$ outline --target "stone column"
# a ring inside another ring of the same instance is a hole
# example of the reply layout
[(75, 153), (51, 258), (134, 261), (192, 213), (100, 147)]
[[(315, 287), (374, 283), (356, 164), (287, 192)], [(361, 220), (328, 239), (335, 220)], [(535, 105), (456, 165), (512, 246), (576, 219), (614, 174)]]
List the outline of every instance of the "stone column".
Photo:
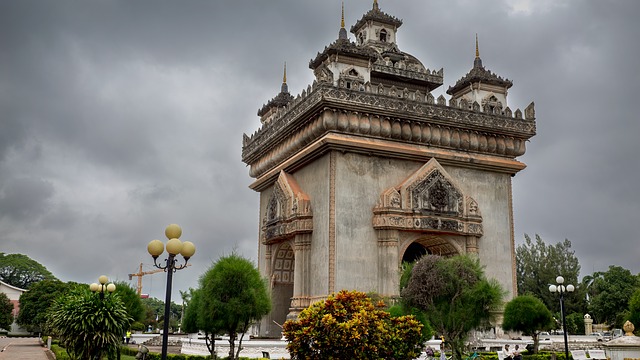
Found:
[(399, 292), (399, 256), (398, 252), (399, 234), (399, 230), (377, 230), (378, 238), (378, 293), (383, 296), (397, 296)]
[[(269, 281), (268, 288), (269, 293), (272, 298), (273, 284), (272, 275), (272, 245), (264, 245), (265, 250), (264, 255), (264, 263), (265, 275)], [(272, 311), (262, 319), (260, 323), (260, 328), (259, 332), (261, 336), (265, 336), (269, 337), (275, 334), (279, 333), (279, 330), (273, 322)]]
[(295, 236), (293, 245), (295, 259), (294, 272), (294, 279), (293, 296), (291, 300), (290, 310), (287, 319), (295, 319), (301, 311), (309, 305), (310, 257), (311, 233), (307, 233), (305, 234), (299, 234)]
[(265, 274), (267, 277), (269, 281), (269, 290), (270, 292), (273, 287), (272, 276), (272, 245), (265, 245)]
[(593, 331), (593, 320), (589, 314), (585, 314), (584, 317), (585, 335), (590, 335)]
[(466, 253), (471, 255), (478, 256), (478, 239), (480, 239), (476, 236), (470, 235), (466, 237)]

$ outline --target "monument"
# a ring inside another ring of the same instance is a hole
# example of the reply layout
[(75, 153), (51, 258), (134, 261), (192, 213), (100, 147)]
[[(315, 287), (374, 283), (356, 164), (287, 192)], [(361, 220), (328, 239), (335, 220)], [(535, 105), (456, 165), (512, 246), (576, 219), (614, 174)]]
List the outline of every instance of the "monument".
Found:
[(274, 309), (260, 327), (261, 336), (280, 336), (279, 325), (312, 303), (342, 289), (354, 289), (390, 297), (398, 297), (400, 268), (402, 261), (412, 261), (427, 253), (445, 256), (467, 253), (478, 257), (488, 277), (497, 279), (511, 298), (516, 292), (512, 197), (512, 177), (526, 166), (515, 158), (525, 153), (525, 144), (536, 132), (533, 102), (523, 111), (507, 107), (507, 94), (512, 82), (495, 74), (483, 66), (477, 43), (472, 69), (448, 89), (449, 101), (442, 95), (435, 98), (431, 91), (443, 85), (444, 71), (428, 69), (414, 56), (401, 50), (397, 42), (402, 20), (383, 12), (376, 2), (350, 29), (356, 41), (349, 40), (344, 23), (344, 11), (337, 39), (326, 47), (308, 63), (316, 80), (295, 97), (288, 92), (285, 70), (281, 91), (258, 111), (262, 126), (254, 133), (243, 137), (242, 159), (250, 168), (250, 176), (256, 179), (249, 187), (260, 194), (258, 268), (269, 279)]

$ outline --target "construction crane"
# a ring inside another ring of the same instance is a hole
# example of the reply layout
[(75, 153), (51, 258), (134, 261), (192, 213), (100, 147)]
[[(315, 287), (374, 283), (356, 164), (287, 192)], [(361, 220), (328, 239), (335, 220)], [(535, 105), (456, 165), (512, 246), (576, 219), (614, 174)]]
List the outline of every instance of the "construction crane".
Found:
[(152, 274), (165, 271), (162, 269), (157, 269), (149, 271), (144, 271), (143, 273), (142, 268), (143, 264), (141, 263), (140, 262), (139, 271), (140, 272), (129, 274), (128, 275), (130, 281), (134, 276), (138, 277), (137, 284), (137, 292), (138, 296), (141, 296), (142, 292), (142, 276)]

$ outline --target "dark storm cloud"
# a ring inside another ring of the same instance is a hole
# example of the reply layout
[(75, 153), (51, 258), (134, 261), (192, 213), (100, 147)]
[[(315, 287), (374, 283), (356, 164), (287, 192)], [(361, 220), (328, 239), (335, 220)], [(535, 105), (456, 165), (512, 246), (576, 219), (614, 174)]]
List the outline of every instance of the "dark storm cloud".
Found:
[(0, 193), (0, 217), (5, 216), (14, 221), (30, 222), (31, 219), (36, 218), (49, 207), (46, 202), (51, 196), (54, 190), (52, 184), (40, 179), (26, 178), (11, 178), (4, 181)]
[[(91, 282), (102, 273), (123, 280), (142, 263), (151, 264), (144, 246), (153, 238), (163, 239), (164, 226), (175, 221), (183, 226), (184, 238), (195, 242), (198, 249), (187, 274), (176, 274), (177, 290), (196, 286), (197, 278), (218, 256), (235, 251), (254, 259), (257, 253), (258, 195), (247, 187), (252, 180), (240, 158), (242, 133), (252, 133), (260, 126), (256, 111), (279, 91), (286, 60), (288, 87), (295, 96), (314, 80), (307, 62), (338, 36), (341, 2), (259, 1), (12, 1), (0, 2), (0, 206), (1, 251), (24, 253), (38, 260), (63, 280)], [(515, 82), (509, 94), (509, 107), (522, 109), (535, 100), (538, 130), (521, 160), (529, 167), (513, 178), (516, 240), (522, 241), (523, 233), (540, 233), (548, 243), (570, 238), (586, 274), (615, 263), (639, 273), (634, 226), (640, 219), (636, 185), (639, 124), (635, 104), (640, 82), (636, 64), (640, 51), (637, 40), (639, 3), (632, 1), (380, 1), (381, 9), (405, 21), (398, 34), (399, 48), (416, 56), (430, 69), (445, 69), (445, 85), (433, 93), (438, 96), (473, 67), (476, 32), (479, 36), (481, 56), (486, 67)], [(345, 18), (348, 30), (371, 6), (371, 1), (346, 1)], [(151, 276), (144, 279), (145, 292), (161, 298), (164, 280)]]

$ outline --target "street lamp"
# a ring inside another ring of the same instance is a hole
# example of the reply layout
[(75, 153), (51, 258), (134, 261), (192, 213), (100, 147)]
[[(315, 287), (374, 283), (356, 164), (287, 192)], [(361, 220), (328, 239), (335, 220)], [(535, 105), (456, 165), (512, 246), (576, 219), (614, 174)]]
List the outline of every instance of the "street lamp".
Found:
[(562, 323), (564, 339), (565, 355), (565, 359), (569, 360), (568, 342), (567, 338), (566, 321), (566, 316), (564, 308), (564, 294), (567, 292), (572, 293), (576, 288), (571, 284), (569, 284), (565, 287), (563, 284), (565, 279), (561, 276), (556, 277), (557, 286), (553, 284), (549, 285), (549, 290), (552, 294), (557, 292), (559, 294)]
[[(165, 246), (160, 240), (152, 240), (147, 247), (149, 254), (154, 258), (154, 266), (165, 271), (167, 276), (165, 303), (164, 318), (162, 351), (161, 359), (166, 360), (167, 356), (168, 334), (171, 296), (172, 280), (173, 272), (185, 268), (190, 257), (194, 255), (196, 249), (194, 244), (188, 241), (182, 242), (179, 239), (182, 233), (181, 227), (175, 224), (169, 224), (165, 230), (165, 236), (169, 239), (166, 244), (166, 250), (168, 254), (168, 258), (164, 260), (165, 265), (159, 265), (157, 261), (158, 257), (164, 252)], [(175, 257), (180, 253), (184, 259), (184, 265), (178, 265), (178, 261)]]
[(107, 276), (103, 275), (98, 278), (99, 283), (94, 283), (90, 284), (90, 290), (93, 292), (99, 292), (101, 297), (99, 298), (104, 299), (104, 293), (106, 292), (113, 293), (116, 289), (116, 285), (112, 283), (107, 284), (108, 280)]
[[(105, 292), (112, 293), (116, 290), (116, 285), (112, 283), (107, 284), (108, 280), (108, 276), (102, 275), (98, 279), (98, 283), (93, 283), (89, 285), (90, 290), (95, 293), (95, 292), (99, 292), (101, 300), (104, 300)], [(117, 353), (117, 359), (120, 360), (120, 349), (118, 346)], [(99, 354), (96, 354), (97, 359)], [(98, 351), (96, 348), (96, 352)]]

